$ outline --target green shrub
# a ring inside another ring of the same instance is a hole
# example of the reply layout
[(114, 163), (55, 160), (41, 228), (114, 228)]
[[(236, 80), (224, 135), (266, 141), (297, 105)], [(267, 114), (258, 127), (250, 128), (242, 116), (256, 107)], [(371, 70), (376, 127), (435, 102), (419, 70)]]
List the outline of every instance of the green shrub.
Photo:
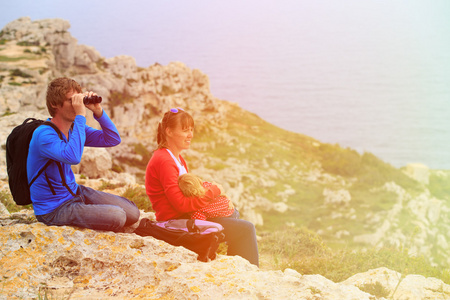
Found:
[(103, 58), (100, 58), (100, 59), (96, 61), (96, 65), (99, 70), (104, 71), (108, 66), (108, 62), (107, 64)]
[(120, 166), (116, 164), (113, 164), (112, 168), (110, 169), (113, 171), (117, 173), (121, 173), (124, 172), (124, 169)]
[(380, 282), (377, 282), (374, 284), (367, 283), (357, 287), (359, 288), (359, 289), (365, 292), (373, 295), (377, 297), (382, 298), (382, 297), (386, 298), (389, 296), (390, 292), (390, 291), (385, 288), (384, 287)]
[(319, 147), (321, 158), (321, 163), (324, 170), (329, 173), (346, 177), (352, 177), (357, 176), (361, 167), (361, 155), (354, 150), (349, 149), (351, 148), (344, 149), (338, 146), (340, 145), (321, 144)]
[(139, 209), (146, 211), (153, 211), (150, 201), (146, 193), (145, 188), (137, 186), (133, 187), (128, 187), (125, 191), (121, 196), (126, 198), (132, 201), (136, 204)]
[(9, 71), (10, 75), (11, 76), (16, 77), (31, 78), (32, 76), (24, 72), (19, 69), (14, 69)]

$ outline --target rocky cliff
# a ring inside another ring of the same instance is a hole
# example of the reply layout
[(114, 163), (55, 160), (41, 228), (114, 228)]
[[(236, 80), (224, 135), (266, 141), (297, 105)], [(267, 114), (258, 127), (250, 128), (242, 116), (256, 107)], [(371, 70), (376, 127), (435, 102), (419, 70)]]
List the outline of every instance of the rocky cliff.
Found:
[[(95, 91), (103, 97), (105, 109), (118, 127), (124, 141), (120, 146), (109, 149), (86, 149), (82, 163), (73, 167), (78, 176), (89, 179), (101, 178), (133, 185), (142, 183), (144, 169), (151, 151), (155, 147), (154, 132), (162, 113), (172, 107), (183, 107), (192, 113), (196, 122), (196, 141), (186, 154), (191, 170), (210, 180), (220, 182), (245, 217), (261, 228), (269, 222), (291, 226), (307, 225), (326, 239), (336, 242), (354, 243), (369, 247), (391, 244), (409, 247), (412, 255), (426, 255), (433, 264), (448, 266), (450, 205), (447, 197), (440, 198), (430, 192), (430, 177), (449, 178), (447, 171), (434, 172), (422, 166), (412, 166), (403, 172), (387, 166), (369, 154), (361, 156), (335, 146), (325, 145), (312, 138), (278, 129), (232, 103), (215, 98), (210, 92), (208, 77), (199, 70), (193, 70), (178, 61), (165, 66), (157, 64), (144, 68), (138, 67), (131, 56), (104, 58), (94, 48), (78, 44), (68, 31), (70, 23), (59, 19), (33, 21), (28, 18), (22, 18), (7, 24), (0, 33), (0, 189), (7, 190), (7, 179), (4, 146), (9, 131), (28, 117), (46, 118), (45, 93), (47, 83), (57, 76), (69, 76), (78, 81), (84, 88)], [(117, 234), (61, 227), (46, 227), (36, 223), (2, 221), (1, 266), (3, 293), (6, 297), (31, 298), (52, 292), (82, 297), (101, 298), (165, 297), (172, 298), (210, 298), (212, 293), (231, 299), (240, 298), (371, 299), (371, 295), (362, 292), (356, 286), (379, 283), (397, 299), (447, 298), (449, 294), (448, 286), (435, 279), (397, 273), (386, 269), (379, 269), (356, 275), (343, 283), (334, 283), (318, 275), (302, 275), (293, 270), (277, 271), (260, 271), (237, 257), (221, 257), (216, 261), (205, 264), (197, 262), (189, 251), (172, 247), (161, 242), (128, 234)], [(88, 125), (97, 126), (91, 117)]]
[(0, 216), (1, 231), (0, 236), (1, 245), (0, 260), (2, 277), (1, 282), (0, 299), (193, 299), (356, 299), (386, 299), (361, 291), (370, 286), (385, 290), (385, 295), (397, 299), (448, 299), (450, 295), (450, 286), (437, 279), (414, 275), (406, 276), (385, 268), (381, 268), (358, 274), (340, 283), (335, 283), (319, 275), (303, 275), (292, 269), (281, 271), (263, 271), (238, 256), (232, 257), (220, 255), (216, 260), (205, 263), (197, 261), (194, 253), (182, 247), (175, 247), (150, 237), (143, 238), (132, 233), (121, 233), (103, 232), (64, 226), (60, 227), (50, 226), (34, 222), (30, 210), (10, 216), (6, 213)]

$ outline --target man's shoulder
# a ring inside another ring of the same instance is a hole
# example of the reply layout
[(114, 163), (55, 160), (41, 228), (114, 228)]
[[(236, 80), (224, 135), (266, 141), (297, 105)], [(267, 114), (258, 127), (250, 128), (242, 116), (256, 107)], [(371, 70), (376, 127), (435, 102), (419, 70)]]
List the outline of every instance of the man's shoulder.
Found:
[(40, 144), (48, 140), (52, 140), (56, 138), (59, 140), (60, 136), (58, 133), (59, 129), (55, 126), (47, 125), (46, 126), (44, 122), (43, 124), (39, 126), (35, 129), (33, 133), (32, 140), (38, 140)]
[[(53, 125), (49, 124), (51, 122), (46, 122), (44, 123), (43, 123), (34, 130), (34, 134), (46, 133), (53, 134), (58, 134), (56, 128), (57, 130), (57, 126), (55, 125), (51, 126)], [(46, 121), (48, 121), (47, 119)]]

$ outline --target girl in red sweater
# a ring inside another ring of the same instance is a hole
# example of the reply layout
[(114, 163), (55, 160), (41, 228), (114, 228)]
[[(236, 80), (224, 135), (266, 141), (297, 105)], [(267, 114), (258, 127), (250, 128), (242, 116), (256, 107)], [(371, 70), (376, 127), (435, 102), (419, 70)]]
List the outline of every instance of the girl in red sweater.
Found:
[[(186, 162), (180, 154), (182, 150), (189, 149), (194, 133), (194, 121), (191, 115), (180, 108), (174, 108), (165, 113), (158, 125), (157, 134), (158, 147), (154, 152), (147, 166), (145, 180), (146, 192), (155, 211), (157, 221), (163, 221), (171, 219), (189, 218), (192, 213), (201, 209), (208, 205), (221, 193), (219, 188), (212, 184), (203, 197), (188, 197), (184, 196), (178, 184), (178, 177), (189, 172)], [(257, 265), (259, 264), (255, 227), (251, 222), (231, 217), (219, 217), (207, 219), (223, 226), (228, 246), (227, 255), (238, 255), (246, 259), (251, 263)]]

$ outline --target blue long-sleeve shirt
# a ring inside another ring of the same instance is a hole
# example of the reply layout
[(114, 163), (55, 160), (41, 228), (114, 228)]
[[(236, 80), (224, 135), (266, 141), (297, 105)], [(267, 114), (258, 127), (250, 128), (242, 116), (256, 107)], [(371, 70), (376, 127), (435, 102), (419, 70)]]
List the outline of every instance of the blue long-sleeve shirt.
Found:
[[(45, 125), (39, 126), (34, 132), (30, 143), (27, 161), (27, 167), (28, 183), (32, 180), (43, 166), (51, 159), (61, 163), (66, 182), (71, 191), (76, 194), (78, 187), (71, 166), (80, 163), (83, 152), (84, 146), (97, 147), (111, 147), (117, 145), (121, 142), (120, 136), (116, 127), (104, 110), (102, 116), (97, 119), (102, 129), (98, 130), (86, 125), (86, 117), (79, 115), (75, 117), (73, 129), (70, 130), (68, 140), (63, 133), (61, 140), (55, 130), (49, 126)], [(66, 201), (72, 199), (73, 195), (63, 186), (60, 173), (57, 164), (53, 162), (46, 169), (35, 181), (30, 188), (31, 199), (33, 203), (33, 208), (36, 215), (43, 215), (51, 212)]]

